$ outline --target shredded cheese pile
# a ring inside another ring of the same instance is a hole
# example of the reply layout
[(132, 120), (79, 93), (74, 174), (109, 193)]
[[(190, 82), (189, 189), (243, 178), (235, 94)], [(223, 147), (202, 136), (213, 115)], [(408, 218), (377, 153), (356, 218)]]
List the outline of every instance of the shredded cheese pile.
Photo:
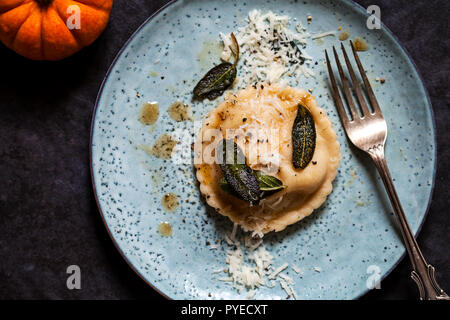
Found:
[[(234, 224), (233, 230), (230, 235), (226, 235), (225, 239), (227, 243), (231, 247), (226, 253), (226, 260), (228, 277), (219, 278), (218, 280), (230, 283), (240, 293), (246, 290), (248, 291), (247, 298), (252, 300), (255, 296), (257, 289), (264, 286), (270, 288), (274, 287), (278, 281), (280, 285), (285, 291), (290, 298), (299, 299), (294, 288), (294, 280), (282, 272), (290, 266), (286, 263), (276, 269), (273, 266), (273, 256), (267, 251), (262, 243), (262, 239), (255, 239), (250, 235), (244, 236), (244, 248), (241, 249), (241, 244), (236, 236), (238, 225)], [(246, 251), (245, 247), (249, 248), (250, 254), (246, 257), (244, 256)], [(295, 270), (298, 274), (299, 269), (294, 266)], [(221, 270), (212, 272), (219, 273)], [(245, 263), (246, 259), (249, 263)]]
[[(250, 12), (247, 19), (248, 24), (246, 26), (239, 28), (235, 35), (241, 48), (244, 74), (240, 79), (243, 86), (260, 82), (277, 83), (281, 82), (283, 76), (294, 76), (303, 75), (307, 77), (314, 76), (314, 72), (307, 67), (313, 59), (303, 51), (306, 46), (307, 40), (310, 36), (305, 30), (307, 30), (299, 23), (296, 24), (295, 31), (289, 29), (290, 20), (289, 16), (283, 15), (277, 15), (270, 11), (265, 13), (255, 9)], [(221, 57), (225, 62), (230, 59), (232, 52), (232, 42), (230, 36), (219, 33), (224, 45), (224, 50)]]

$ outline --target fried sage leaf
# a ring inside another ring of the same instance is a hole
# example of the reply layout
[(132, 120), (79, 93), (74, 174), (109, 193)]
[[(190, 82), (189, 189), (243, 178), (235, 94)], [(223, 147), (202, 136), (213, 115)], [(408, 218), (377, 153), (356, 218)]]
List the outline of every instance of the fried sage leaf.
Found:
[(199, 99), (207, 98), (213, 100), (223, 94), (224, 91), (232, 85), (235, 79), (237, 74), (237, 70), (236, 66), (239, 58), (239, 46), (235, 37), (232, 32), (231, 36), (234, 46), (235, 62), (232, 64), (228, 62), (223, 63), (216, 66), (209, 71), (199, 82), (194, 89), (194, 98)]
[(194, 89), (194, 98), (199, 99), (207, 98), (213, 100), (218, 97), (222, 95), (225, 90), (233, 83), (236, 77), (237, 71), (235, 66), (230, 63), (226, 62), (216, 66), (207, 73), (199, 82)]
[(245, 157), (242, 151), (236, 143), (232, 140), (221, 140), (217, 147), (217, 159), (223, 172), (226, 181), (231, 188), (237, 195), (241, 199), (248, 202), (252, 205), (258, 204), (262, 194), (258, 182), (256, 174), (246, 163)]
[(228, 193), (241, 199), (242, 199), (232, 188), (228, 183), (225, 177), (223, 177), (220, 181), (220, 186), (222, 190)]
[(260, 189), (265, 192), (272, 191), (278, 191), (285, 188), (287, 187), (283, 185), (283, 182), (275, 177), (264, 174), (262, 171), (255, 171)]
[[(279, 180), (275, 177), (264, 174), (262, 171), (258, 171), (252, 170), (256, 175), (257, 180), (259, 187), (261, 191), (261, 199), (273, 194), (287, 187)], [(224, 176), (220, 181), (220, 187), (226, 192), (241, 199), (243, 199), (233, 189), (228, 183)]]
[[(260, 200), (279, 191), (286, 188), (280, 180), (272, 176), (268, 176), (264, 174), (260, 171), (255, 171), (257, 177), (259, 188), (260, 186), (261, 193)], [(224, 176), (220, 181), (220, 186), (222, 190), (238, 198), (242, 199), (232, 188), (228, 183)]]
[(316, 132), (314, 120), (311, 114), (307, 108), (300, 104), (299, 103), (297, 115), (293, 125), (292, 133), (293, 155), (293, 164), (296, 169), (300, 168), (303, 169), (307, 166), (312, 159), (314, 154), (316, 143)]

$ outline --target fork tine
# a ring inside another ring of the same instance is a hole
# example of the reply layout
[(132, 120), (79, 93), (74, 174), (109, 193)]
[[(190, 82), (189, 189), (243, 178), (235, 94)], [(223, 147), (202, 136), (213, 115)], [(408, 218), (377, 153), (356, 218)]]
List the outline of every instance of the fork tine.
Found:
[(378, 113), (381, 114), (381, 110), (375, 96), (369, 81), (367, 77), (365, 72), (358, 55), (356, 51), (352, 41), (350, 39), (350, 42), (353, 54), (359, 70), (365, 86), (368, 96), (369, 99), (374, 111), (374, 113)]
[(345, 75), (344, 74), (338, 55), (334, 46), (333, 47), (333, 51), (336, 62), (341, 79), (344, 91), (345, 96), (349, 107), (352, 118), (353, 121), (357, 121), (359, 119), (359, 115), (356, 109), (350, 90), (349, 84), (347, 79)]
[(363, 116), (367, 116), (372, 112), (370, 112), (364, 97), (362, 93), (361, 88), (359, 84), (347, 54), (345, 49), (342, 43), (341, 44), (341, 49), (344, 55), (344, 58), (350, 75), (352, 80), (354, 90), (355, 90), (358, 101), (360, 106), (362, 110)]
[(330, 80), (332, 87), (332, 94), (337, 107), (338, 113), (342, 122), (345, 128), (349, 124), (349, 119), (345, 110), (344, 107), (337, 85), (331, 66), (331, 65), (327, 51), (326, 49), (325, 51), (328, 71), (330, 79)]

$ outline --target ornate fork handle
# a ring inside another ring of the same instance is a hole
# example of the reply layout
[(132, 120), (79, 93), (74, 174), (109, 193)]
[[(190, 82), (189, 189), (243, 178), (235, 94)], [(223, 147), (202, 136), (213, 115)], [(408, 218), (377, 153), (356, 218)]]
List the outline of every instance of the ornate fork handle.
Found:
[(380, 144), (366, 150), (373, 159), (384, 184), (395, 212), (400, 224), (401, 232), (413, 269), (411, 273), (411, 277), (416, 283), (419, 289), (421, 300), (450, 300), (450, 298), (440, 287), (437, 283), (435, 276), (435, 271), (434, 267), (426, 262), (409, 226), (391, 178), (385, 158), (384, 153), (384, 144)]

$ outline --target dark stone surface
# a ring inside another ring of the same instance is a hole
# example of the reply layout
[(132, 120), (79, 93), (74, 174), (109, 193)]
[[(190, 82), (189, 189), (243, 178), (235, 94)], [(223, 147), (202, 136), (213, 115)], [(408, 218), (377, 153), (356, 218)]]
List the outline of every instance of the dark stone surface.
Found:
[[(70, 58), (57, 63), (39, 63), (26, 60), (0, 45), (1, 68), (0, 93), (0, 298), (7, 299), (131, 299), (135, 298), (164, 299), (145, 284), (127, 265), (115, 248), (102, 223), (92, 192), (89, 169), (89, 144), (90, 124), (96, 96), (103, 77), (117, 52), (137, 27), (166, 1), (140, 0), (116, 0), (109, 25), (104, 33), (93, 45)], [(410, 53), (418, 67), (430, 95), (436, 117), (438, 148), (438, 163), (436, 185), (429, 214), (418, 239), (427, 259), (437, 268), (439, 283), (450, 292), (450, 257), (449, 253), (450, 229), (448, 205), (450, 145), (448, 137), (450, 132), (448, 35), (450, 7), (448, 0), (422, 1), (357, 0), (364, 6), (377, 3), (381, 8), (382, 20), (393, 32)], [(404, 259), (382, 284), (382, 289), (370, 292), (362, 299), (417, 299), (416, 287), (409, 277), (410, 267), (408, 259)], [(70, 291), (66, 287), (66, 267), (72, 264), (80, 265), (82, 272), (82, 289)]]

